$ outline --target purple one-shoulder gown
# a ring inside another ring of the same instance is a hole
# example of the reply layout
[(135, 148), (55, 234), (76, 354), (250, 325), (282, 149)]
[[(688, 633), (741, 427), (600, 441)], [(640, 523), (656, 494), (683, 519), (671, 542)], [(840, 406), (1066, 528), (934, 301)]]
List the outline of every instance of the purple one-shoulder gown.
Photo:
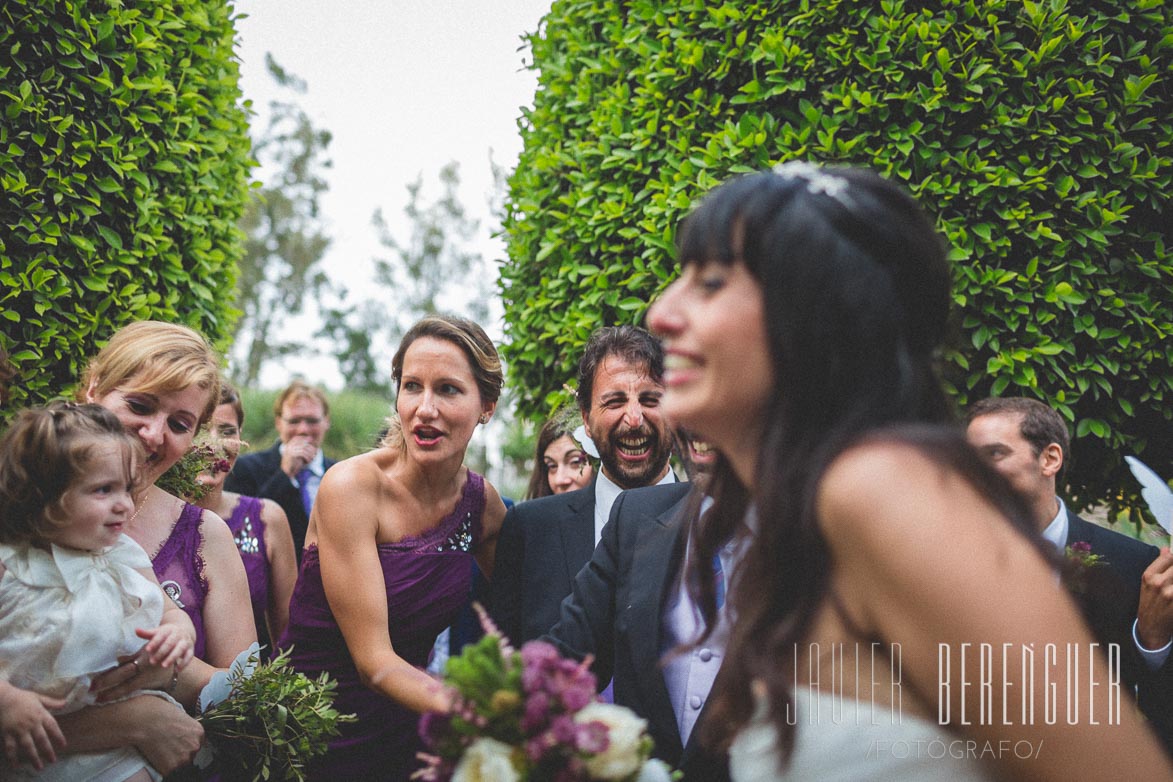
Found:
[(202, 555), (202, 538), (200, 530), (203, 508), (185, 502), (179, 518), (174, 525), (170, 534), (152, 559), (153, 570), (162, 588), (187, 614), (195, 627), (196, 637), (194, 648), (195, 657), (205, 659), (206, 639), (202, 612), (208, 589), (208, 585)]
[[(417, 729), (420, 715), (363, 686), (324, 592), (317, 547), (312, 545), (305, 551), (291, 604), (289, 625), (279, 647), (294, 647), (290, 657), (295, 668), (313, 678), (324, 670), (339, 682), (335, 704), (339, 712), (357, 714), (357, 722), (342, 725), (342, 735), (330, 744), (329, 753), (308, 765), (309, 780), (407, 780), (420, 763), (415, 756), (422, 748)], [(472, 553), (481, 536), (485, 499), (483, 478), (470, 471), (456, 509), (425, 534), (378, 546), (388, 608), (388, 630), (395, 652), (413, 666), (424, 667), (438, 634), (452, 622), (470, 595)]]

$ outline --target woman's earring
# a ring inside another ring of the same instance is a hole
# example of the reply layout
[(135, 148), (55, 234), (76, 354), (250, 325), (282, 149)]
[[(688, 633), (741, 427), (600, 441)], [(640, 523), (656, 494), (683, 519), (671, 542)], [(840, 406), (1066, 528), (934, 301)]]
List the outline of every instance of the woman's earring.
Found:
[(487, 415), (483, 413), (479, 420), (482, 425), (487, 424), (487, 423), (489, 419)]

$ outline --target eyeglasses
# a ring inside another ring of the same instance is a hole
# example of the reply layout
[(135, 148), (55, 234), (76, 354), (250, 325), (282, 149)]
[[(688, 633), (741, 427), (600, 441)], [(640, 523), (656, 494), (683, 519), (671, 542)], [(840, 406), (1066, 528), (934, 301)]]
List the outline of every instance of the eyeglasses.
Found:
[(283, 417), (280, 419), (290, 426), (295, 426), (303, 424), (311, 427), (319, 425), (323, 422), (323, 419), (319, 417), (301, 417), (287, 418)]

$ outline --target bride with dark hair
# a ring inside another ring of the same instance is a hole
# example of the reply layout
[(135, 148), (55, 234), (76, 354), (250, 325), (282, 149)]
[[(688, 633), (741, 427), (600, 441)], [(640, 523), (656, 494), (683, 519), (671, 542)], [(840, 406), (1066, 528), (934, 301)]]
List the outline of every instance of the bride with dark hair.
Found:
[[(942, 242), (929, 219), (904, 190), (867, 171), (791, 163), (736, 179), (710, 193), (684, 222), (679, 235), (680, 276), (652, 306), (648, 323), (666, 344), (664, 413), (720, 450), (708, 493), (715, 499), (690, 554), (690, 583), (712, 629), (719, 591), (712, 557), (732, 539), (753, 538), (732, 573), (727, 606), (735, 620), (705, 723), (709, 742), (728, 747), (734, 780), (803, 779), (1168, 779), (1173, 770), (1117, 685), (1113, 705), (1109, 669), (1034, 535), (1023, 502), (975, 456), (956, 427), (934, 364), (949, 318), (951, 274)], [(1063, 686), (1068, 664), (1078, 667), (1079, 685)]]

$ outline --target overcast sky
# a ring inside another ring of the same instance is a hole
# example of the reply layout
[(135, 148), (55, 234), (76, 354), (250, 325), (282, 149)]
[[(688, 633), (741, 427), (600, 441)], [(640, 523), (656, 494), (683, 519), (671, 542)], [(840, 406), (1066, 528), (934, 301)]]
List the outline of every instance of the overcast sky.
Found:
[[(275, 97), (285, 99), (288, 94), (276, 89), (264, 68), (264, 54), (270, 51), (280, 65), (307, 82), (308, 92), (298, 99), (316, 125), (332, 132), (330, 191), (321, 199), (327, 230), (334, 241), (323, 263), (328, 274), (353, 289), (360, 288), (372, 272), (371, 257), (382, 254), (370, 218), (379, 207), (399, 238), (407, 238), (401, 213), (407, 202), (406, 186), (422, 173), (425, 182), (435, 185), (440, 168), (453, 159), (460, 163), (462, 201), (470, 213), (482, 220), (486, 257), (501, 258), (504, 246), (487, 238), (491, 226), (487, 205), (491, 190), (490, 158), (512, 170), (522, 147), (516, 125), (522, 106), (531, 105), (537, 76), (525, 67), (530, 58), (521, 36), (535, 31), (551, 0), (431, 0), (424, 2), (357, 0), (239, 0), (236, 11), (247, 16), (238, 21), (243, 93), (261, 110)], [(274, 369), (263, 376), (262, 384), (272, 388), (285, 382), (291, 372), (300, 372), (337, 390), (343, 384), (331, 362), (309, 358), (291, 360), (282, 371)], [(499, 339), (500, 324), (485, 324)]]

